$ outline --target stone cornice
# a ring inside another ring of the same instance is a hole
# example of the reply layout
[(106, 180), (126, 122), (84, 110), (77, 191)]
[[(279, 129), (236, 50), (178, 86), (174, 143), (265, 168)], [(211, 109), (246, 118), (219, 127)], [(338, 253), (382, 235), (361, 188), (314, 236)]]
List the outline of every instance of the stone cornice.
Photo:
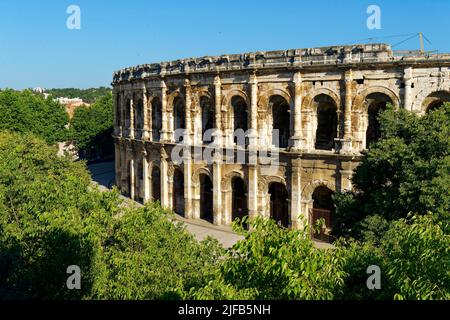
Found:
[(402, 66), (433, 65), (450, 65), (450, 54), (444, 54), (424, 56), (395, 56), (389, 44), (362, 44), (361, 45), (341, 46), (300, 49), (291, 49), (283, 51), (266, 51), (247, 53), (184, 59), (168, 62), (140, 65), (120, 70), (113, 74), (113, 85), (129, 82), (135, 80), (201, 73), (210, 73), (217, 74), (222, 72), (245, 71), (271, 69), (286, 69), (301, 70), (331, 68), (357, 68), (375, 66), (380, 67), (384, 65)]

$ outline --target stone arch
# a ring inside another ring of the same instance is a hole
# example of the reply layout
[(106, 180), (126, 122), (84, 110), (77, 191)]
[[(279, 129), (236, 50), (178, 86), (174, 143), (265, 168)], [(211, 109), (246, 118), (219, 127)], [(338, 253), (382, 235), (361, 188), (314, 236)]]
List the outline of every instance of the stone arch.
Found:
[(291, 226), (292, 220), (290, 214), (290, 198), (289, 191), (286, 184), (281, 182), (281, 181), (285, 179), (270, 179), (267, 184), (268, 190), (267, 188), (269, 207), (269, 211), (270, 217), (276, 221), (279, 225), (287, 228)]
[(216, 119), (215, 111), (215, 107), (214, 102), (210, 95), (203, 94), (199, 96), (199, 113), (201, 124), (201, 135), (203, 143), (208, 143), (212, 141), (212, 133), (210, 137), (206, 137), (205, 133), (210, 131), (215, 128), (215, 117)]
[(335, 205), (332, 197), (335, 191), (322, 184), (315, 188), (311, 196), (312, 200), (312, 207), (309, 213), (309, 222), (311, 226), (315, 226), (319, 219), (324, 219), (324, 224), (321, 229), (317, 234), (312, 228), (312, 237), (317, 240), (328, 242), (331, 242), (331, 233), (333, 221), (333, 217), (335, 213)]
[[(288, 96), (284, 95), (270, 95), (268, 101), (270, 108), (268, 113), (270, 120), (272, 130), (270, 131), (272, 145), (276, 146), (280, 148), (287, 148), (292, 131), (291, 124), (292, 105), (288, 99), (287, 101)], [(274, 130), (278, 130), (278, 137), (274, 136)]]
[(366, 100), (367, 96), (372, 94), (377, 93), (383, 94), (390, 98), (394, 107), (398, 109), (400, 102), (400, 97), (391, 89), (387, 87), (383, 86), (372, 86), (367, 88), (362, 91), (353, 99), (352, 106), (353, 111), (367, 112), (369, 105)]
[(149, 172), (150, 172), (149, 176), (151, 180), (151, 185), (150, 183), (151, 189), (151, 195), (152, 201), (157, 201), (161, 202), (161, 172), (160, 165), (158, 164), (154, 161), (150, 162), (149, 165), (151, 165)]
[(232, 179), (237, 178), (235, 177), (245, 180), (245, 176), (244, 175), (241, 171), (235, 170), (232, 171), (228, 173), (222, 178), (221, 183), (222, 190), (225, 192), (227, 192), (231, 191), (231, 185)]
[(151, 128), (152, 136), (152, 140), (157, 142), (160, 141), (160, 136), (162, 128), (162, 104), (161, 100), (159, 96), (154, 96), (150, 99), (149, 104), (151, 107), (151, 112), (149, 112), (150, 118), (149, 124)]
[(339, 137), (338, 131), (339, 127), (339, 120), (338, 116), (339, 112), (339, 106), (334, 98), (327, 94), (321, 93), (314, 96), (310, 106), (313, 126), (314, 142), (314, 148), (324, 150), (333, 150), (335, 143), (335, 138)]
[(324, 95), (329, 96), (334, 102), (338, 109), (339, 111), (340, 107), (341, 100), (339, 96), (334, 90), (327, 88), (318, 88), (320, 89), (316, 89), (311, 93), (306, 96), (303, 101), (303, 105), (304, 105), (306, 110), (313, 112), (317, 112), (317, 107), (318, 105), (314, 103), (314, 101), (317, 96)]
[(211, 171), (207, 168), (203, 167), (198, 169), (193, 173), (192, 178), (192, 182), (194, 187), (199, 187), (199, 182), (200, 184), (199, 178), (201, 174), (205, 174), (209, 176), (212, 181), (213, 177)]
[(431, 95), (436, 92), (450, 92), (450, 81), (443, 81), (445, 82), (440, 85), (436, 83), (430, 84), (427, 86), (422, 90), (414, 97), (413, 102), (412, 110), (416, 112), (423, 113), (427, 112), (427, 98)]
[(450, 102), (450, 91), (440, 90), (442, 91), (436, 91), (430, 94), (423, 100), (422, 105), (422, 109), (426, 112), (428, 112), (435, 109), (440, 107), (441, 106), (446, 102)]
[(185, 183), (184, 178), (184, 172), (180, 166), (173, 166), (174, 170), (171, 179), (172, 189), (171, 187), (172, 199), (172, 207), (174, 212), (180, 215), (185, 216), (185, 206), (184, 187)]
[(307, 184), (302, 190), (302, 199), (308, 201), (312, 201), (312, 195), (314, 191), (317, 187), (323, 186), (335, 192), (337, 191), (335, 183), (324, 179), (320, 179), (322, 180), (314, 180)]

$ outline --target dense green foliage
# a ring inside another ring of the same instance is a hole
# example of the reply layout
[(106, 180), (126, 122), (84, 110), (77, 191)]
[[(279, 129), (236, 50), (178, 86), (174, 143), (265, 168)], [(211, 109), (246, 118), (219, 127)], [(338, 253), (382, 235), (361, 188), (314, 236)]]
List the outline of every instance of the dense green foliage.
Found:
[(44, 139), (51, 144), (67, 140), (67, 133), (66, 126), (68, 123), (68, 116), (63, 106), (49, 98), (45, 99), (40, 95), (36, 94), (29, 90), (21, 91), (8, 90), (0, 90), (0, 130), (10, 130), (16, 132), (30, 132)]
[[(221, 251), (216, 241), (208, 240), (200, 244), (179, 225), (172, 224), (167, 218), (167, 213), (155, 204), (139, 209), (125, 209), (121, 204), (117, 192), (100, 192), (91, 185), (89, 175), (83, 163), (73, 162), (67, 157), (55, 157), (56, 149), (29, 135), (20, 135), (0, 132), (0, 299), (25, 298), (67, 299), (90, 298), (116, 299), (121, 298), (175, 298), (181, 296), (193, 286), (201, 286), (208, 277), (208, 271), (213, 272)], [(79, 265), (82, 271), (82, 281), (81, 290), (67, 290), (66, 285), (66, 268), (71, 265)]]
[(111, 88), (105, 87), (101, 87), (97, 88), (80, 89), (76, 88), (67, 88), (49, 89), (45, 92), (56, 98), (60, 97), (73, 98), (81, 98), (84, 102), (91, 103), (95, 102), (97, 99), (101, 98), (106, 95), (111, 94), (112, 91)]
[(450, 219), (450, 103), (421, 117), (404, 110), (395, 111), (391, 108), (380, 114), (382, 137), (378, 142), (372, 145), (368, 153), (357, 168), (353, 178), (354, 191), (335, 196), (337, 208), (334, 230), (337, 236), (350, 236), (362, 239), (366, 236), (373, 237), (379, 237), (389, 221), (405, 218), (410, 212), (425, 214), (430, 211), (439, 215), (442, 220)]
[(80, 107), (76, 109), (70, 123), (70, 127), (71, 137), (76, 147), (80, 150), (84, 151), (97, 150), (101, 150), (104, 156), (112, 155), (114, 146), (112, 137), (114, 116), (113, 109), (112, 95), (108, 93), (89, 106)]

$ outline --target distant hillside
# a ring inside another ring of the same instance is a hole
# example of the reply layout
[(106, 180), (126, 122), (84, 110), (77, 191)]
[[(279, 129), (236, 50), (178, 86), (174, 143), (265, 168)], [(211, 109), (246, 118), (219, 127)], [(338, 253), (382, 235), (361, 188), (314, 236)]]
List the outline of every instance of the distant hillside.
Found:
[(50, 94), (56, 98), (60, 97), (75, 98), (81, 98), (84, 102), (91, 103), (95, 102), (99, 98), (104, 96), (112, 91), (111, 88), (103, 87), (97, 88), (82, 89), (72, 88), (50, 89), (46, 89), (46, 93)]

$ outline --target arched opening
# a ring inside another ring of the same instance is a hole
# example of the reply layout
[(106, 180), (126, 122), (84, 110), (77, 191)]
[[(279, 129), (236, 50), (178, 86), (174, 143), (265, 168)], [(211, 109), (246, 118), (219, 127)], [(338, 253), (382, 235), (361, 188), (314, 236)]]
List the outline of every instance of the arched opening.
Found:
[(234, 143), (240, 146), (244, 146), (248, 145), (247, 137), (242, 134), (241, 129), (245, 133), (248, 129), (248, 108), (246, 103), (244, 99), (240, 96), (233, 96), (231, 99), (231, 103), (233, 111), (233, 129)]
[(137, 162), (137, 174), (136, 193), (135, 198), (136, 198), (138, 202), (142, 203), (144, 202), (143, 195), (143, 188), (144, 184), (143, 181), (144, 177), (143, 170), (143, 162), (139, 160)]
[(426, 112), (429, 112), (437, 109), (443, 106), (445, 102), (450, 102), (450, 92), (446, 91), (438, 91), (429, 95), (424, 99), (423, 106), (425, 106), (426, 110)]
[(204, 96), (203, 95), (200, 99), (201, 116), (202, 128), (202, 140), (204, 143), (208, 143), (212, 141), (212, 137), (205, 137), (205, 133), (206, 131), (214, 128), (215, 126), (215, 113), (214, 106), (212, 102), (208, 97)]
[(324, 94), (320, 94), (314, 98), (314, 101), (317, 105), (317, 126), (316, 135), (315, 148), (321, 150), (333, 150), (335, 143), (335, 139), (337, 136), (337, 107), (333, 99), (329, 96)]
[(131, 100), (127, 98), (125, 108), (125, 113), (124, 117), (125, 121), (125, 125), (127, 129), (130, 129), (130, 120), (131, 104)]
[(132, 161), (133, 160), (129, 160), (127, 164), (127, 169), (128, 175), (127, 184), (126, 195), (127, 197), (131, 197), (132, 185), (132, 175), (134, 174), (132, 166), (133, 166)]
[[(186, 120), (185, 105), (183, 99), (178, 96), (174, 99), (173, 103), (173, 107), (174, 127), (174, 134), (176, 130), (182, 129), (186, 129)], [(180, 142), (182, 139), (182, 134), (180, 134), (176, 140), (176, 142)]]
[(185, 207), (184, 198), (184, 177), (183, 172), (179, 169), (175, 169), (174, 173), (173, 182), (173, 208), (174, 212), (180, 215), (184, 216)]
[(161, 180), (160, 169), (156, 166), (154, 166), (152, 170), (151, 178), (152, 180), (152, 199), (155, 203), (157, 201), (161, 202)]
[(160, 141), (160, 132), (162, 128), (162, 106), (161, 102), (159, 98), (154, 98), (151, 103), (152, 107), (152, 139), (157, 142)]
[(144, 112), (143, 108), (144, 108), (142, 99), (138, 99), (136, 105), (136, 112), (135, 116), (136, 128), (138, 131), (139, 132), (143, 129), (144, 125), (144, 115), (143, 117)]
[(392, 100), (386, 95), (381, 93), (371, 93), (366, 98), (366, 102), (368, 106), (368, 124), (366, 132), (366, 147), (370, 147), (370, 144), (378, 140), (381, 136), (381, 129), (380, 124), (378, 119), (379, 113), (385, 110), (388, 103), (392, 104)]
[(334, 192), (328, 188), (324, 186), (318, 186), (314, 191), (312, 196), (313, 202), (313, 207), (310, 213), (310, 219), (311, 227), (315, 225), (319, 219), (324, 219), (324, 224), (321, 229), (320, 233), (313, 233), (313, 238), (322, 241), (331, 242), (331, 235), (330, 237), (332, 222), (332, 218), (335, 211), (335, 207), (333, 201), (332, 196)]
[(272, 128), (272, 144), (277, 147), (282, 148), (288, 147), (289, 140), (290, 136), (290, 108), (288, 102), (281, 96), (277, 95), (271, 97), (269, 101), (270, 101), (273, 123)]
[[(243, 179), (239, 177), (232, 178), (232, 220), (241, 219), (248, 216), (247, 193), (247, 189), (245, 183)], [(245, 226), (248, 227), (248, 225)]]
[(288, 201), (289, 201), (287, 189), (283, 184), (279, 183), (273, 183), (269, 185), (270, 203), (270, 216), (276, 221), (278, 225), (285, 227), (289, 227), (289, 212)]
[(199, 178), (200, 182), (200, 218), (208, 221), (213, 223), (213, 185), (209, 176), (205, 174), (201, 174)]

